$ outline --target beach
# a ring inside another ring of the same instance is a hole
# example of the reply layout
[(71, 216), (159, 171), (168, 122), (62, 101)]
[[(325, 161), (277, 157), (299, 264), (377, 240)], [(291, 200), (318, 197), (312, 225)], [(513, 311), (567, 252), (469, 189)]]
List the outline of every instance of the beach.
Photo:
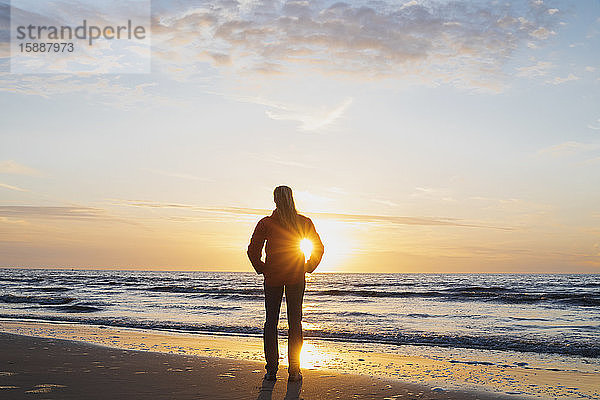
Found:
[[(261, 360), (261, 340), (257, 338), (239, 336), (190, 334), (75, 324), (8, 321), (0, 322), (1, 364), (0, 385), (4, 398), (18, 399), (26, 397), (24, 393), (48, 392), (43, 398), (124, 398), (143, 399), (147, 398), (268, 399), (298, 398), (309, 399), (465, 399), (600, 398), (597, 387), (598, 373), (569, 372), (527, 367), (495, 366), (483, 361), (456, 363), (437, 361), (424, 357), (403, 357), (366, 350), (341, 348), (334, 343), (309, 341), (305, 345), (313, 351), (305, 353), (309, 367), (303, 369), (304, 378), (301, 388), (288, 387), (285, 367), (280, 368), (277, 384), (272, 388), (263, 385), (264, 364)], [(531, 386), (536, 386), (538, 391), (532, 393)], [(285, 397), (288, 389), (294, 392)]]
[(0, 138), (0, 400), (258, 399), (600, 400), (600, 1), (355, 0), (48, 1), (0, 0), (0, 96), (3, 110)]
[(263, 382), (263, 363), (233, 359), (132, 350), (96, 345), (80, 341), (44, 338), (2, 333), (0, 337), (0, 363), (3, 369), (0, 373), (0, 393), (3, 399), (39, 398), (50, 399), (113, 399), (117, 398), (140, 399), (376, 399), (501, 399), (510, 397), (463, 391), (450, 391), (419, 385), (359, 375), (334, 373), (317, 370), (305, 370), (303, 382), (297, 383), (287, 383), (285, 373), (281, 370), (276, 383)]
[[(301, 366), (306, 376), (301, 394), (307, 399), (326, 396), (327, 388), (316, 385), (335, 378), (351, 380), (333, 387), (346, 392), (340, 398), (369, 395), (372, 384), (399, 385), (407, 390), (396, 393), (415, 398), (420, 392), (437, 396), (464, 393), (515, 398), (558, 399), (600, 399), (597, 382), (600, 376), (600, 344), (598, 340), (598, 285), (594, 275), (371, 274), (312, 274), (307, 277), (303, 319), (304, 341), (301, 357)], [(261, 276), (246, 273), (131, 271), (36, 270), (0, 269), (0, 333), (60, 341), (65, 346), (88, 344), (94, 348), (185, 357), (235, 361), (248, 367), (246, 395), (256, 399), (264, 371), (262, 332), (264, 309)], [(34, 385), (49, 384), (66, 385), (58, 372), (54, 380), (15, 383), (14, 378), (23, 371), (7, 369), (2, 382), (2, 393), (35, 390)], [(280, 381), (275, 390), (283, 390), (287, 377), (286, 310), (282, 307), (279, 333)], [(15, 355), (29, 347), (6, 344), (1, 350)], [(238, 385), (239, 373), (226, 372), (226, 368), (217, 373)], [(363, 391), (344, 391), (360, 380)], [(80, 366), (91, 374), (101, 372), (84, 366), (96, 360), (88, 360)], [(41, 360), (42, 371), (52, 371), (54, 367)], [(214, 369), (219, 363), (211, 362), (203, 367)], [(206, 387), (218, 388), (219, 379)], [(171, 393), (165, 386), (156, 391)], [(32, 359), (38, 357), (37, 351), (28, 355)], [(220, 395), (222, 389), (209, 389)]]

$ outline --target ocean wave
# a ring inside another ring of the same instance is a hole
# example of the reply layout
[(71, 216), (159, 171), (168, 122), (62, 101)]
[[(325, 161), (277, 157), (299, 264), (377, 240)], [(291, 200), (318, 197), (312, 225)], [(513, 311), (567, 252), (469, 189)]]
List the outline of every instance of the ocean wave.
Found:
[(512, 320), (519, 321), (534, 321), (547, 322), (551, 320), (544, 318), (532, 318), (522, 317), (508, 316), (507, 318)]
[(392, 282), (394, 283), (388, 282), (370, 283), (368, 282), (354, 282), (349, 284), (354, 287), (390, 287), (391, 285), (396, 286), (403, 286), (407, 287), (411, 286), (415, 286), (419, 285), (418, 283), (414, 282)]
[(44, 280), (45, 279), (36, 277), (32, 278), (22, 277), (7, 277), (3, 276), (5, 277), (0, 277), (0, 281), (11, 282), (32, 283), (38, 283), (44, 281)]
[(511, 293), (512, 290), (504, 287), (498, 286), (488, 286), (490, 287), (482, 286), (463, 286), (460, 287), (445, 289), (445, 292), (458, 294), (467, 296), (472, 294), (475, 295), (495, 293)]
[(552, 303), (563, 303), (571, 305), (583, 306), (587, 306), (591, 307), (600, 305), (600, 293), (512, 293), (508, 289), (496, 288), (458, 288), (441, 291), (424, 291), (420, 292), (410, 291), (380, 291), (358, 290), (335, 290), (307, 291), (307, 295), (322, 296), (343, 296), (385, 298), (428, 298), (451, 301), (467, 301), (477, 300), (513, 304)]
[(413, 318), (433, 318), (440, 317), (434, 315), (419, 313), (410, 313), (405, 315), (408, 317)]
[(161, 305), (156, 307), (162, 308), (165, 307), (169, 309), (194, 310), (215, 311), (223, 311), (242, 310), (242, 306), (222, 306), (204, 305), (172, 304), (167, 305)]
[(28, 289), (33, 291), (50, 292), (64, 292), (73, 290), (72, 288), (66, 287), (36, 287), (34, 288), (28, 288)]
[(86, 304), (80, 303), (82, 304), (77, 304), (58, 306), (52, 308), (62, 312), (73, 313), (88, 313), (102, 311), (102, 309), (98, 307), (92, 305)]
[(195, 306), (191, 308), (201, 310), (218, 311), (237, 310), (241, 310), (242, 308), (243, 307), (234, 306), (230, 307), (224, 306), (213, 306), (206, 305), (202, 306)]
[(67, 304), (73, 302), (76, 298), (68, 297), (58, 297), (36, 296), (23, 296), (17, 295), (8, 294), (4, 295), (0, 295), (0, 302), (17, 304), (15, 303), (23, 303), (43, 305), (60, 305)]
[(166, 288), (171, 285), (177, 290), (177, 287), (183, 287), (176, 284), (186, 284), (190, 282), (194, 284), (202, 284), (208, 282), (214, 282), (214, 279), (209, 278), (173, 277), (150, 277), (146, 276), (132, 277), (125, 277), (116, 276), (110, 277), (97, 278), (90, 280), (89, 285), (98, 287), (109, 286), (113, 287), (118, 286), (126, 287), (130, 289), (149, 289), (145, 286), (154, 284), (156, 287), (160, 288), (162, 284)]
[(353, 311), (330, 311), (316, 310), (312, 310), (311, 313), (313, 315), (332, 315), (336, 317), (359, 317), (374, 318), (380, 316), (372, 313)]
[(263, 296), (263, 289), (251, 289), (253, 288), (245, 289), (219, 288), (211, 288), (192, 286), (182, 286), (170, 285), (168, 286), (159, 286), (144, 288), (143, 290), (154, 292), (181, 293), (187, 293), (203, 295), (212, 295), (216, 296), (223, 295), (225, 296), (230, 295), (255, 296)]
[[(327, 301), (331, 300), (353, 302), (364, 302), (370, 299), (429, 299), (443, 301), (455, 301), (462, 302), (477, 301), (507, 304), (516, 304), (563, 305), (585, 307), (600, 307), (600, 293), (517, 293), (513, 293), (506, 290), (494, 289), (478, 289), (470, 288), (435, 291), (392, 291), (344, 289), (310, 290), (305, 291), (306, 299), (310, 300)], [(250, 288), (246, 289), (216, 288), (177, 286), (159, 286), (135, 289), (147, 292), (183, 294), (199, 298), (223, 299), (230, 300), (262, 301), (264, 297), (263, 289)], [(0, 302), (11, 303), (60, 304), (64, 301), (68, 302), (73, 300), (69, 297), (26, 296), (7, 294), (0, 296)], [(66, 292), (74, 289), (59, 287), (31, 288), (23, 289), (31, 292)]]
[[(543, 293), (537, 293), (515, 292), (510, 289), (502, 287), (484, 287), (468, 286), (432, 291), (396, 291), (357, 289), (338, 289), (308, 290), (304, 293), (307, 297), (322, 298), (328, 297), (341, 298), (346, 297), (367, 299), (372, 298), (428, 298), (446, 301), (486, 301), (510, 304), (564, 304), (588, 307), (600, 306), (600, 292), (569, 293), (565, 292)], [(216, 298), (246, 299), (263, 300), (263, 288), (225, 288), (194, 286), (170, 285), (137, 288), (133, 289), (152, 292), (190, 294), (201, 297)]]
[[(387, 333), (361, 333), (345, 331), (307, 330), (304, 331), (304, 338), (310, 338), (357, 343), (370, 343), (392, 345), (404, 345), (506, 351), (527, 352), (542, 354), (553, 354), (594, 358), (600, 358), (600, 342), (582, 342), (563, 340), (538, 340), (526, 338), (520, 338), (513, 335), (490, 335), (478, 336), (443, 334), (434, 334), (419, 332)], [(131, 328), (172, 331), (190, 333), (215, 333), (249, 335), (257, 336), (262, 335), (262, 327), (256, 326), (237, 326), (194, 324), (165, 321), (157, 321), (137, 320), (129, 318), (98, 318), (55, 316), (50, 316), (43, 319), (51, 321), (72, 322), (96, 325)], [(24, 315), (4, 315), (0, 314), (0, 318), (21, 319), (39, 319), (39, 317)], [(280, 329), (280, 335), (285, 336), (287, 332)]]
[(591, 283), (586, 283), (580, 286), (587, 287), (600, 287), (600, 282), (589, 282)]
[(457, 288), (441, 291), (425, 291), (421, 292), (409, 291), (398, 292), (393, 291), (339, 290), (328, 290), (317, 292), (306, 292), (309, 294), (332, 296), (378, 297), (381, 298), (429, 298), (442, 300), (457, 301), (478, 300), (512, 304), (553, 303), (562, 303), (581, 306), (596, 306), (600, 305), (600, 293), (525, 293), (519, 292), (515, 293), (503, 288)]
[[(597, 275), (580, 275), (392, 274), (332, 274), (313, 274), (308, 283), (305, 297), (308, 327), (317, 328), (306, 332), (307, 336), (329, 340), (524, 351), (558, 354), (597, 356), (600, 340), (596, 332), (600, 315), (600, 286)], [(262, 277), (248, 273), (183, 273), (175, 272), (4, 270), (0, 269), (0, 314), (25, 315), (29, 318), (180, 331), (251, 335), (261, 335), (264, 314)]]

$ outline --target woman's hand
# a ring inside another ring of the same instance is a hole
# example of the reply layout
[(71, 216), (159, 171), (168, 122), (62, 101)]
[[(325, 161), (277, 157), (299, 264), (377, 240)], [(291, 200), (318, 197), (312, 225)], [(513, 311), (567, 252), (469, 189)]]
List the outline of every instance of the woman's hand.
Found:
[(265, 263), (261, 260), (260, 259), (260, 264), (258, 266), (254, 266), (256, 273), (260, 275), (263, 274), (264, 269), (265, 267)]
[(315, 263), (311, 262), (311, 259), (309, 259), (309, 260), (305, 262), (304, 267), (304, 271), (307, 273), (312, 273), (314, 270), (315, 269), (313, 265)]

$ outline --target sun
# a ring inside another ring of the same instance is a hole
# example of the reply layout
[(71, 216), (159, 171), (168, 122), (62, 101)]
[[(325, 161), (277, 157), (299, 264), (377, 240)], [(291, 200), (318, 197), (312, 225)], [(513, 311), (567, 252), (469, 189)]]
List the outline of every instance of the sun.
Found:
[(305, 238), (300, 241), (299, 245), (300, 249), (304, 255), (306, 260), (310, 259), (311, 254), (313, 249), (313, 244), (309, 239)]

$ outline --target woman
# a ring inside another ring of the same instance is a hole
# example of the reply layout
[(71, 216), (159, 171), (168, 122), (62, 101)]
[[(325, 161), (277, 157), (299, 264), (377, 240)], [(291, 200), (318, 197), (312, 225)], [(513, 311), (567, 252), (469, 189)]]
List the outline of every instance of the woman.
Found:
[[(274, 191), (274, 200), (276, 208), (271, 215), (263, 218), (257, 224), (248, 247), (247, 254), (256, 272), (264, 275), (264, 285), (266, 316), (264, 328), (264, 347), (266, 362), (266, 380), (275, 381), (278, 368), (278, 323), (282, 298), (285, 290), (289, 331), (288, 335), (289, 381), (298, 381), (302, 379), (300, 368), (300, 353), (303, 341), (301, 319), (302, 321), (302, 306), (305, 284), (305, 272), (312, 273), (320, 262), (325, 249), (310, 219), (297, 213), (291, 188), (284, 186), (277, 186)], [(304, 239), (311, 240), (313, 248), (309, 260), (305, 260), (305, 256), (300, 248), (300, 242)], [(262, 250), (266, 240), (266, 258), (264, 262), (261, 260)]]

